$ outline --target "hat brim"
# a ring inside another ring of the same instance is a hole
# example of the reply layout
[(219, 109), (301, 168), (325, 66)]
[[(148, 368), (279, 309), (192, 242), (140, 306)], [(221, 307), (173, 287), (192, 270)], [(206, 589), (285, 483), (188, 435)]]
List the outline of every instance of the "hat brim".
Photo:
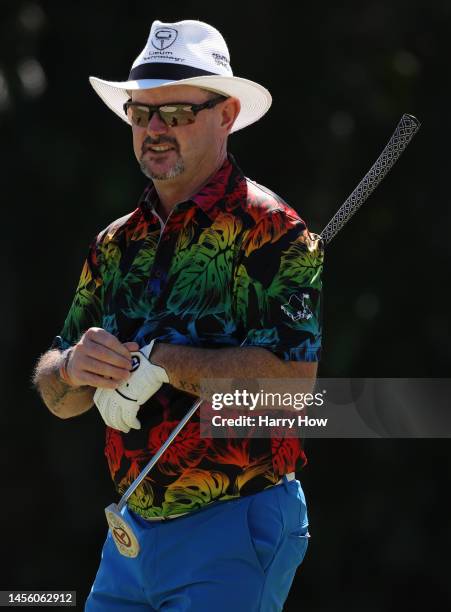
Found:
[(179, 80), (146, 79), (133, 81), (117, 82), (108, 81), (90, 76), (89, 80), (95, 91), (109, 108), (128, 124), (131, 124), (123, 110), (123, 105), (130, 97), (127, 91), (146, 89), (151, 89), (174, 85), (187, 85), (202, 88), (238, 98), (241, 104), (240, 112), (231, 131), (235, 132), (259, 120), (270, 108), (272, 101), (272, 97), (267, 89), (255, 82), (240, 77), (212, 75), (195, 77)]

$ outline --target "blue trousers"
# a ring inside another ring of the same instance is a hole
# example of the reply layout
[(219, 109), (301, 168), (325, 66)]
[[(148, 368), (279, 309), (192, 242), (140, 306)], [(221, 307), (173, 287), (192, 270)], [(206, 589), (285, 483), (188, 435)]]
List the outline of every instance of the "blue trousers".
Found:
[(299, 481), (283, 479), (283, 483), (256, 494), (225, 502), (219, 502), (199, 511), (171, 520), (155, 522), (146, 521), (125, 507), (123, 514), (133, 529), (142, 548), (136, 558), (123, 557), (117, 550), (110, 533), (106, 539), (98, 572), (86, 604), (85, 612), (153, 612), (274, 612), (282, 610), (296, 571), (303, 559), (307, 548), (309, 534), (305, 498)]

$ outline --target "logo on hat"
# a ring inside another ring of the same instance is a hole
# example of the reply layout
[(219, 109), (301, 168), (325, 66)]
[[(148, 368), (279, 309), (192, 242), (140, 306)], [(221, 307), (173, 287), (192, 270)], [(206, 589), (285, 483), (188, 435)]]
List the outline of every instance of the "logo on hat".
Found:
[(169, 47), (174, 43), (177, 37), (178, 33), (176, 29), (170, 28), (159, 28), (155, 30), (153, 37), (152, 35), (151, 43), (156, 49), (161, 50), (167, 49)]

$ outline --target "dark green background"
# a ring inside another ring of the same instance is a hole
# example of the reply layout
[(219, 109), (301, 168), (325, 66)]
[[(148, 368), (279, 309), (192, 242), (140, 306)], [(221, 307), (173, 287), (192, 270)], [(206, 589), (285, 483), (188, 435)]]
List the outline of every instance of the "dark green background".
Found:
[[(145, 183), (133, 156), (129, 128), (103, 105), (88, 85), (88, 74), (122, 81), (144, 44), (152, 21), (198, 18), (219, 27), (229, 45), (235, 74), (259, 81), (270, 89), (275, 101), (266, 118), (232, 137), (231, 148), (247, 175), (279, 193), (302, 214), (313, 231), (320, 231), (380, 153), (403, 112), (416, 114), (424, 125), (407, 152), (364, 207), (328, 248), (324, 278), (324, 352), (319, 375), (333, 377), (449, 377), (450, 340), (449, 136), (451, 5), (449, 1), (395, 0), (314, 3), (250, 2), (98, 2), (0, 1), (0, 101), (2, 240), (1, 244), (3, 347), (1, 352), (2, 394), (0, 455), (3, 480), (1, 526), (3, 556), (0, 589), (77, 589), (80, 600), (86, 596), (95, 573), (106, 530), (102, 508), (116, 499), (103, 457), (103, 424), (95, 410), (74, 421), (61, 421), (50, 415), (29, 386), (32, 365), (62, 326), (90, 239), (107, 223), (133, 209)], [(309, 464), (301, 477), (309, 500), (312, 538), (306, 561), (297, 575), (286, 610), (356, 611), (447, 610), (450, 604), (450, 441), (443, 440), (308, 440)]]

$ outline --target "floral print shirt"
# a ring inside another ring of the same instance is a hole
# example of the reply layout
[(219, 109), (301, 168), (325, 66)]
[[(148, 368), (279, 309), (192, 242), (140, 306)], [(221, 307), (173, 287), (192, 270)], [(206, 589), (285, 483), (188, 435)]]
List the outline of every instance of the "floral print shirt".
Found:
[[(230, 155), (215, 176), (191, 199), (175, 206), (164, 224), (156, 212), (158, 198), (152, 182), (146, 189), (136, 210), (112, 223), (96, 237), (90, 247), (75, 296), (62, 330), (53, 344), (62, 350), (74, 344), (90, 326), (101, 327), (118, 337), (121, 342), (135, 340), (142, 346), (154, 338), (161, 342), (210, 348), (237, 347), (242, 345), (263, 347), (284, 360), (319, 361), (321, 345), (321, 278), (324, 247), (319, 236), (309, 232), (299, 215), (278, 196), (245, 177)], [(255, 493), (277, 482), (283, 474), (301, 469), (307, 461), (299, 438), (237, 439), (202, 438), (200, 434), (199, 417), (196, 413), (127, 503), (131, 509), (144, 517), (178, 514), (199, 508), (209, 503)], [(123, 493), (159, 448), (193, 403), (193, 396), (165, 384), (137, 413), (143, 427), (126, 434), (107, 427), (105, 452), (112, 478), (119, 493)]]

